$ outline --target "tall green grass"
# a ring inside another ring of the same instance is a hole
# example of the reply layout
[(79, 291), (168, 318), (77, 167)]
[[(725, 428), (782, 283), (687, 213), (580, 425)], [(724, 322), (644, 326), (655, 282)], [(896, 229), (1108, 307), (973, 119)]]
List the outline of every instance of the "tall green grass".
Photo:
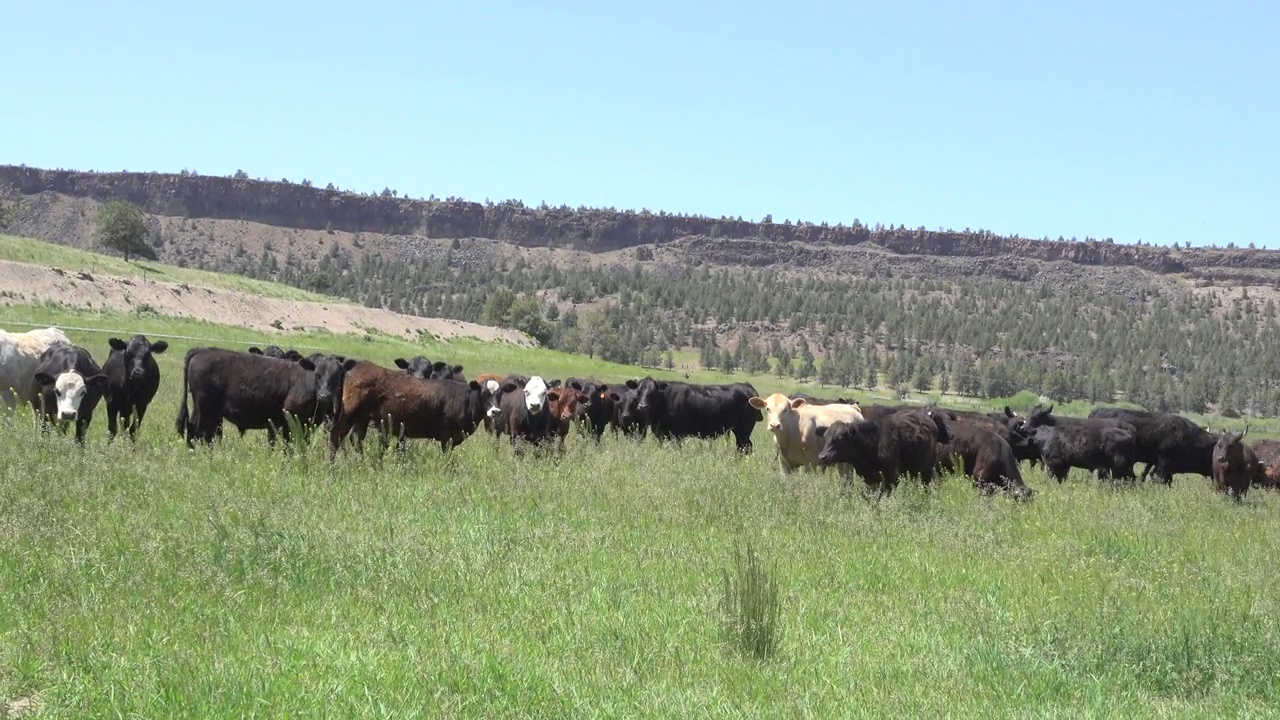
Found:
[[(39, 697), (44, 717), (441, 716), (1129, 716), (1266, 716), (1280, 706), (1280, 582), (1272, 556), (1280, 528), (1277, 496), (1253, 492), (1241, 506), (1219, 499), (1201, 478), (1180, 475), (1172, 488), (1105, 489), (1080, 473), (1061, 486), (1032, 471), (1026, 481), (1040, 492), (1031, 504), (979, 497), (964, 478), (946, 478), (928, 495), (910, 481), (884, 501), (841, 494), (834, 474), (779, 475), (765, 429), (757, 427), (755, 454), (740, 459), (729, 440), (668, 445), (571, 437), (563, 458), (520, 456), (481, 432), (445, 457), (434, 444), (412, 443), (406, 453), (343, 454), (329, 465), (321, 433), (295, 452), (270, 451), (261, 432), (188, 452), (173, 430), (179, 362), (188, 342), (179, 340), (161, 359), (162, 387), (135, 445), (106, 442), (104, 417), (96, 417), (85, 449), (58, 434), (42, 435), (26, 412), (0, 422), (0, 697)], [(766, 664), (724, 649), (724, 550), (748, 544), (777, 568), (776, 647)], [(446, 355), (538, 367), (545, 364), (578, 374), (609, 369), (550, 353), (455, 343)], [(382, 361), (411, 347), (382, 338), (314, 337), (313, 342), (349, 354), (362, 347)], [(243, 339), (241, 332), (139, 317), (140, 326)], [(86, 317), (52, 308), (44, 319), (80, 323)], [(71, 332), (75, 339), (106, 347), (100, 334)]]

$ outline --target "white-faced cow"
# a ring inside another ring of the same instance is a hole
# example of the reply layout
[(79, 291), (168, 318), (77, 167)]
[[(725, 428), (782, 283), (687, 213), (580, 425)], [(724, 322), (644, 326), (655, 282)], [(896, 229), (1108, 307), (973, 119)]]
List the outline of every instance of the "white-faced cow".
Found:
[(64, 343), (56, 343), (45, 350), (41, 355), (34, 374), (35, 381), (41, 388), (41, 401), (44, 419), (55, 424), (64, 433), (70, 423), (75, 423), (75, 440), (83, 445), (85, 433), (91, 422), (94, 411), (107, 387), (107, 378), (87, 350)]
[[(764, 412), (766, 425), (773, 438), (782, 472), (788, 474), (798, 468), (809, 467), (818, 467), (818, 458), (825, 442), (819, 434), (819, 428), (827, 428), (837, 421), (854, 422), (864, 420), (860, 408), (855, 404), (832, 404), (814, 405), (805, 397), (790, 398), (782, 394), (776, 393), (765, 398), (757, 396), (749, 399), (749, 405)], [(852, 470), (851, 465), (841, 467), (842, 475)]]
[(19, 403), (29, 404), (34, 410), (39, 410), (39, 385), (35, 382), (34, 374), (42, 353), (56, 343), (72, 344), (70, 340), (59, 328), (50, 327), (18, 333), (12, 333), (0, 330), (0, 399), (8, 410), (13, 411)]
[(160, 371), (154, 355), (164, 353), (169, 345), (162, 339), (153, 343), (143, 335), (137, 334), (128, 341), (113, 337), (108, 340), (110, 354), (103, 366), (102, 371), (107, 376), (106, 405), (109, 436), (114, 438), (122, 421), (130, 439), (135, 441), (137, 432), (149, 405), (158, 390), (160, 379)]

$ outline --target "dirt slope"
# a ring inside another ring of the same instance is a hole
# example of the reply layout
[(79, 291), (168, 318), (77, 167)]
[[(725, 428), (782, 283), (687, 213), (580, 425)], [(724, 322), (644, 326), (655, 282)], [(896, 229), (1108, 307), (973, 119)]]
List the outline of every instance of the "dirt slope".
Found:
[(422, 330), (442, 339), (472, 338), (484, 341), (504, 341), (525, 346), (533, 344), (524, 333), (454, 320), (411, 316), (354, 305), (273, 299), (229, 290), (135, 278), (100, 275), (0, 260), (0, 304), (10, 305), (51, 300), (75, 307), (107, 308), (120, 311), (130, 311), (145, 305), (164, 315), (190, 318), (246, 327), (266, 333), (282, 332), (271, 324), (277, 321), (287, 331), (323, 329), (336, 333), (361, 332), (368, 328), (407, 339), (416, 339)]

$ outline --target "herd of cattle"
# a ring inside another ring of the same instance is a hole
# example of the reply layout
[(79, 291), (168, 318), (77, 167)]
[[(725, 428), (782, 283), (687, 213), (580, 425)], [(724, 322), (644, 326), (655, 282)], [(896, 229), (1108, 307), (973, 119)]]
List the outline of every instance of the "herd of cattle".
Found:
[[(846, 488), (857, 474), (873, 492), (891, 493), (903, 475), (918, 478), (927, 488), (937, 471), (963, 471), (985, 495), (999, 490), (1021, 500), (1035, 494), (1022, 480), (1021, 463), (1043, 463), (1049, 475), (1062, 483), (1071, 467), (1082, 468), (1114, 481), (1136, 481), (1135, 463), (1146, 463), (1142, 475), (1170, 485), (1175, 474), (1198, 474), (1212, 479), (1215, 489), (1239, 500), (1251, 487), (1280, 488), (1280, 441), (1241, 442), (1247, 431), (1212, 433), (1180, 415), (1101, 407), (1085, 418), (1056, 416), (1051, 407), (1036, 406), (1024, 417), (1012, 411), (985, 413), (936, 407), (866, 405), (799, 394), (760, 396), (749, 383), (701, 385), (644, 378), (613, 386), (591, 379), (546, 380), (539, 376), (484, 374), (467, 381), (460, 366), (421, 357), (395, 360), (395, 370), (369, 362), (318, 353), (308, 356), (271, 346), (242, 352), (210, 347), (190, 349), (183, 360), (182, 398), (175, 428), (190, 447), (220, 437), (226, 422), (240, 431), (264, 429), (274, 445), (277, 432), (289, 443), (292, 428), (328, 428), (331, 461), (349, 436), (358, 451), (373, 424), (383, 445), (415, 439), (436, 440), (446, 452), (480, 429), (510, 438), (517, 448), (548, 446), (560, 449), (575, 424), (600, 443), (607, 429), (636, 438), (651, 433), (660, 441), (733, 435), (738, 451), (750, 453), (755, 425), (765, 419), (784, 474), (800, 468), (837, 467)], [(110, 337), (108, 358), (100, 367), (87, 349), (73, 345), (63, 332), (53, 327), (20, 333), (0, 332), (0, 396), (10, 410), (25, 402), (64, 432), (74, 423), (76, 440), (82, 443), (97, 404), (105, 397), (110, 437), (116, 437), (121, 424), (133, 440), (160, 384), (160, 372), (154, 356), (168, 347), (138, 334), (127, 341)]]

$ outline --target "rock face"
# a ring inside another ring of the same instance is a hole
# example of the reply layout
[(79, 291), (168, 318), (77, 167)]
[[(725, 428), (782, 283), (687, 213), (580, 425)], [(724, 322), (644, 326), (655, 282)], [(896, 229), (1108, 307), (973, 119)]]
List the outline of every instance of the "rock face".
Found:
[(31, 196), (47, 193), (103, 201), (124, 198), (154, 215), (188, 218), (233, 219), (279, 227), (435, 238), (488, 238), (526, 247), (552, 247), (591, 252), (603, 252), (694, 239), (727, 264), (765, 265), (780, 262), (795, 265), (822, 261), (822, 246), (854, 247), (866, 245), (897, 255), (963, 258), (1015, 258), (1089, 266), (1140, 268), (1160, 275), (1212, 268), (1280, 269), (1280, 251), (1252, 250), (1186, 249), (1118, 244), (1099, 241), (1052, 241), (1000, 236), (991, 233), (869, 228), (863, 225), (839, 226), (762, 222), (604, 209), (532, 208), (516, 201), (484, 204), (457, 199), (429, 200), (364, 195), (294, 183), (183, 174), (137, 173), (101, 173), (0, 166), (0, 196)]

